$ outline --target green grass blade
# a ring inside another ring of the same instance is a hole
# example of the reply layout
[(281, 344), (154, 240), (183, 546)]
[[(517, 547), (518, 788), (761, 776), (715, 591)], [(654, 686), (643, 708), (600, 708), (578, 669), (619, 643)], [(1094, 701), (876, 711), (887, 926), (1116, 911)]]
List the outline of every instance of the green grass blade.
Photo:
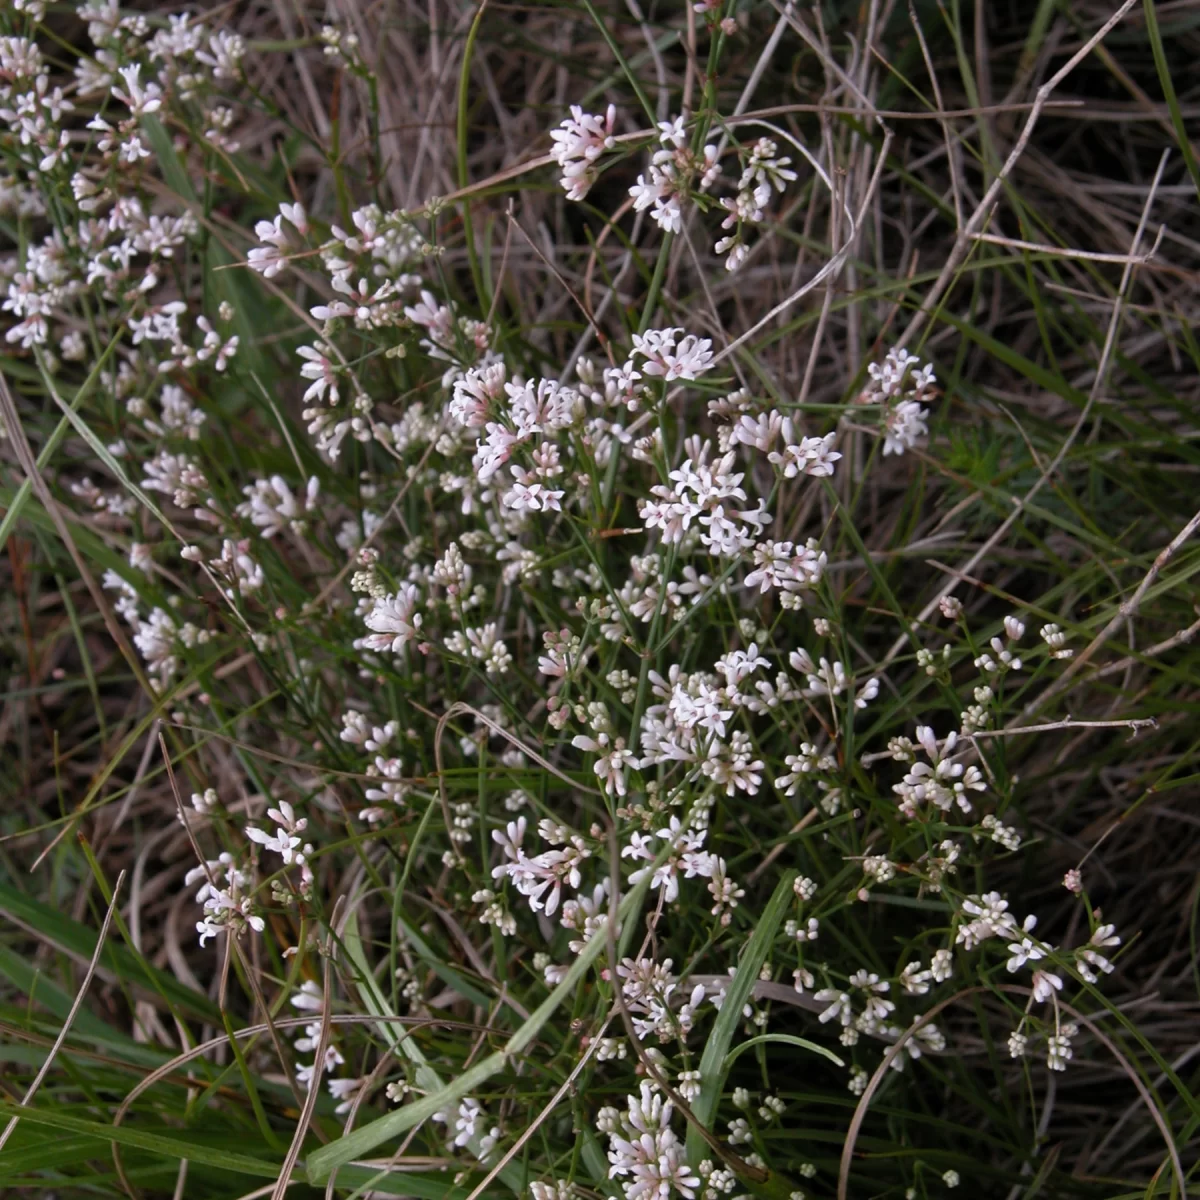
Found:
[(1156, 12), (1155, 0), (1144, 0), (1143, 4), (1147, 33), (1160, 83), (1178, 143), (1199, 198), (1200, 194), (1200, 169), (1195, 156), (1180, 107), (1168, 63)]
[[(712, 1130), (725, 1076), (725, 1066), (734, 1035), (742, 1019), (742, 1010), (748, 1000), (784, 915), (793, 898), (794, 872), (789, 871), (781, 878), (757, 923), (755, 930), (739, 960), (736, 973), (728, 988), (716, 1021), (706, 1043), (700, 1065), (701, 1091), (692, 1111), (705, 1129)], [(689, 1163), (697, 1164), (706, 1156), (707, 1146), (697, 1129), (689, 1124), (686, 1146)]]
[(749, 1039), (741, 1043), (727, 1054), (722, 1069), (726, 1072), (734, 1061), (745, 1051), (757, 1045), (769, 1043), (785, 1044), (804, 1049), (825, 1057), (838, 1067), (844, 1067), (844, 1061), (827, 1048), (803, 1038), (786, 1034), (764, 1034)]
[[(333, 1170), (368, 1153), (377, 1146), (430, 1118), (436, 1112), (455, 1105), (477, 1087), (501, 1071), (536, 1039), (544, 1025), (572, 993), (606, 946), (606, 939), (598, 934), (590, 940), (571, 966), (563, 980), (511, 1038), (504, 1050), (496, 1052), (435, 1093), (409, 1104), (317, 1150), (308, 1160), (309, 1180), (320, 1185), (328, 1179)], [(629, 922), (640, 909), (650, 885), (652, 873), (648, 873), (622, 900), (618, 916), (622, 924)]]
[[(356, 983), (365, 1009), (374, 1016), (396, 1016), (384, 996), (367, 962), (358, 928), (356, 909), (350, 915), (342, 936), (342, 944), (356, 971)], [(419, 1088), (426, 1093), (436, 1093), (445, 1086), (441, 1076), (429, 1064), (416, 1040), (398, 1023), (390, 1021), (380, 1024), (381, 1034), (395, 1052), (401, 1054), (414, 1064), (416, 1081)], [(507, 1165), (499, 1177), (519, 1196), (525, 1189), (524, 1173), (516, 1162)], [(467, 1145), (477, 1156), (482, 1156), (482, 1138), (475, 1133)], [(424, 952), (422, 956), (433, 967), (433, 953), (421, 942)], [(417, 935), (405, 925), (405, 935), (411, 940)], [(480, 993), (484, 1007), (490, 1002)], [(452, 979), (458, 978), (455, 972), (449, 972)]]
[[(224, 1147), (213, 1147), (172, 1135), (123, 1126), (112, 1126), (72, 1116), (62, 1111), (20, 1106), (6, 1101), (0, 1101), (0, 1117), (18, 1116), (22, 1121), (89, 1136), (107, 1142), (144, 1150), (171, 1158), (180, 1159), (240, 1174), (275, 1179), (280, 1168), (272, 1162), (240, 1153)], [(0, 1153), (0, 1170), (4, 1169), (4, 1155)]]
[[(55, 908), (25, 895), (8, 885), (0, 883), (0, 914), (34, 933), (46, 941), (79, 957), (88, 958), (94, 952), (97, 935), (95, 931), (73, 920)], [(142, 986), (139, 977), (146, 975), (153, 977), (155, 987), (174, 1004), (191, 1014), (220, 1023), (220, 1010), (213, 1001), (183, 984), (172, 975), (136, 958), (125, 946), (110, 941), (101, 952), (100, 967)]]

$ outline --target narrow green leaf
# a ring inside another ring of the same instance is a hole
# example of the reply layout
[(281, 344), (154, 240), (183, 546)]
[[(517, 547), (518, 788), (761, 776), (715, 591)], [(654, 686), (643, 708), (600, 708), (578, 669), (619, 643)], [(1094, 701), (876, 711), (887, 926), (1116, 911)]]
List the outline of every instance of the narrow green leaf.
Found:
[[(221, 269), (235, 265), (234, 259), (215, 237), (206, 234), (204, 261), (206, 291), (210, 293), (215, 306), (226, 300), (234, 309), (233, 326), (239, 338), (236, 362), (247, 369), (262, 373), (266, 367), (257, 332), (250, 320), (250, 314), (262, 310), (261, 292), (253, 293), (242, 287), (241, 271)], [(184, 164), (177, 153), (170, 135), (156, 116), (150, 115), (142, 117), (142, 125), (168, 185), (191, 207), (206, 216)]]
[[(112, 1126), (71, 1116), (63, 1112), (32, 1107), (22, 1107), (6, 1101), (0, 1101), (0, 1117), (18, 1117), (23, 1122), (55, 1128), (159, 1154), (241, 1174), (273, 1179), (278, 1177), (279, 1169), (277, 1164), (227, 1149), (208, 1146), (171, 1135), (123, 1126)], [(0, 1153), (0, 1170), (4, 1167), (4, 1155)]]
[(3, 1171), (6, 1182), (11, 1184), (12, 1178), (20, 1173), (50, 1170), (58, 1172), (65, 1166), (91, 1159), (103, 1159), (109, 1155), (109, 1143), (92, 1137), (80, 1136), (63, 1137), (60, 1133), (44, 1137), (39, 1130), (35, 1140), (21, 1139), (20, 1127), (0, 1155), (0, 1167)]
[[(692, 1110), (705, 1129), (712, 1130), (725, 1076), (725, 1061), (730, 1049), (734, 1034), (742, 1020), (742, 1011), (749, 998), (784, 914), (793, 897), (794, 872), (788, 871), (781, 879), (765, 908), (738, 963), (736, 973), (728, 988), (718, 1016), (705, 1046), (700, 1064), (701, 1092)], [(696, 1166), (706, 1155), (707, 1146), (696, 1127), (689, 1125), (686, 1146), (689, 1162)]]
[(1176, 137), (1197, 193), (1200, 198), (1200, 170), (1189, 137), (1173, 82), (1158, 22), (1154, 0), (1143, 0), (1146, 28), (1157, 72)]
[[(342, 935), (342, 946), (356, 973), (356, 984), (365, 1009), (373, 1015), (392, 1017), (396, 1015), (380, 988), (367, 961), (358, 927), (356, 908), (351, 913)], [(427, 1094), (441, 1091), (445, 1085), (437, 1071), (430, 1066), (418, 1043), (399, 1022), (380, 1022), (379, 1030), (394, 1052), (401, 1054), (414, 1064), (416, 1085)], [(519, 1196), (524, 1189), (524, 1177), (518, 1163), (510, 1163), (499, 1176)], [(481, 1136), (475, 1133), (467, 1145), (478, 1157), (482, 1157)], [(338, 1183), (345, 1184), (350, 1180), (339, 1170)]]
[(597, 11), (590, 0), (583, 0), (584, 6), (600, 34), (604, 39), (617, 62), (624, 77), (636, 96), (652, 128), (656, 123), (656, 112), (641, 84), (636, 73), (626, 59), (608, 24)]
[[(342, 934), (342, 946), (356, 973), (355, 982), (365, 1008), (371, 1015), (393, 1017), (397, 1015), (384, 997), (367, 962), (358, 928), (357, 910), (352, 910)], [(391, 1021), (380, 1022), (379, 1031), (393, 1051), (400, 1053), (415, 1065), (415, 1078), (419, 1088), (427, 1092), (436, 1092), (444, 1086), (441, 1077), (428, 1063), (419, 1046), (403, 1026)]]
[(53, 380), (45, 368), (44, 361), (39, 357), (39, 363), (45, 384), (54, 401), (62, 411), (65, 418), (84, 439), (114, 477), (157, 519), (168, 529), (172, 528), (170, 521), (164, 515), (155, 501), (138, 485), (131, 480), (122, 466), (103, 441), (91, 428), (58, 394)]
[[(456, 1187), (451, 1184), (449, 1174), (432, 1175), (411, 1173), (383, 1165), (377, 1168), (353, 1165), (340, 1168), (337, 1182), (339, 1187), (354, 1187), (373, 1195), (388, 1194), (425, 1200), (465, 1200), (471, 1193), (470, 1187)], [(482, 1194), (481, 1200), (494, 1200), (497, 1193), (489, 1189)]]
[(581, 1156), (591, 1175), (593, 1186), (616, 1200), (623, 1194), (617, 1185), (608, 1175), (609, 1163), (596, 1135), (592, 1128), (585, 1124), (580, 1133), (581, 1143)]
[[(110, 549), (92, 529), (72, 519), (69, 513), (63, 511), (64, 520), (81, 554), (90, 562), (105, 570), (112, 570), (124, 579), (131, 571), (127, 558)], [(22, 504), (20, 513), (28, 524), (36, 530), (53, 538), (58, 536), (57, 526), (36, 497), (26, 501), (20, 501), (23, 486), (18, 488), (0, 488), (0, 508), (5, 508), (10, 512), (17, 511), (17, 505)]]
[(464, 978), (462, 974), (441, 961), (427, 943), (412, 925), (400, 918), (398, 922), (398, 926), (417, 957), (429, 967), (447, 985), (472, 1003), (486, 1009), (492, 1003), (492, 999)]
[[(63, 914), (57, 909), (32, 898), (5, 884), (0, 884), (0, 913), (54, 945), (88, 959), (95, 949), (97, 933)], [(155, 986), (173, 1003), (192, 1014), (220, 1022), (220, 1011), (212, 1000), (181, 983), (175, 976), (136, 959), (124, 945), (110, 941), (103, 949), (100, 960), (100, 968), (111, 970), (134, 983), (139, 983), (139, 977), (148, 973), (154, 978)]]
[(825, 1057), (838, 1067), (844, 1067), (844, 1062), (837, 1055), (827, 1048), (803, 1038), (786, 1034), (764, 1034), (749, 1039), (741, 1043), (728, 1053), (724, 1061), (723, 1068), (726, 1072), (738, 1056), (753, 1046), (766, 1043), (778, 1043), (796, 1046)]
[[(514, 1034), (504, 1049), (494, 1053), (433, 1094), (412, 1102), (317, 1150), (307, 1159), (310, 1182), (325, 1184), (333, 1170), (365, 1155), (380, 1144), (431, 1118), (435, 1112), (452, 1107), (483, 1083), (500, 1072), (535, 1040), (549, 1019), (571, 994), (606, 946), (606, 938), (597, 932), (575, 960), (562, 981)], [(653, 874), (648, 871), (642, 880), (621, 901), (618, 920), (623, 924), (633, 919), (643, 903)]]
[[(5, 946), (0, 946), (0, 978), (6, 979), (23, 995), (61, 1021), (65, 1019), (72, 1006), (74, 998), (42, 971), (38, 970), (22, 956)], [(76, 1014), (72, 1028), (76, 1034), (124, 1040), (124, 1036), (109, 1026), (85, 1007)], [(130, 1040), (130, 1046), (137, 1045)]]

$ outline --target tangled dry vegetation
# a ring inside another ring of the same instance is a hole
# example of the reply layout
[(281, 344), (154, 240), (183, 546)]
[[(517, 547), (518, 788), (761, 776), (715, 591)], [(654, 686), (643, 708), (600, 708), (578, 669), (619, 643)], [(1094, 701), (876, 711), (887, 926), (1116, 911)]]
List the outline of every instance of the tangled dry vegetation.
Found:
[(0, 17), (0, 543), (0, 795), (0, 1191), (11, 1195), (650, 1198), (940, 1196), (959, 1185), (987, 1196), (1177, 1197), (1194, 1188), (1200, 1115), (1200, 923), (1198, 375), (1200, 8), (1193, 0), (935, 0), (498, 3), (270, 0), (195, 7), (11, 0)]

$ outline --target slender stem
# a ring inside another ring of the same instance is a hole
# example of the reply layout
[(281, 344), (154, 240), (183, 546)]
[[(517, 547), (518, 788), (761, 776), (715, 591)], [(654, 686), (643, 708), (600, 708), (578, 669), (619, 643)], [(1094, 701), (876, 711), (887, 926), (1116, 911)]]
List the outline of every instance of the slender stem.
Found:
[[(464, 190), (468, 185), (467, 142), (469, 109), (468, 102), (471, 62), (482, 19), (487, 7), (487, 0), (482, 0), (470, 27), (465, 45), (458, 85), (457, 108), (457, 170), (459, 187)], [(462, 210), (466, 249), (477, 300), (482, 308), (486, 308), (487, 300), (476, 246), (469, 199), (464, 199)]]

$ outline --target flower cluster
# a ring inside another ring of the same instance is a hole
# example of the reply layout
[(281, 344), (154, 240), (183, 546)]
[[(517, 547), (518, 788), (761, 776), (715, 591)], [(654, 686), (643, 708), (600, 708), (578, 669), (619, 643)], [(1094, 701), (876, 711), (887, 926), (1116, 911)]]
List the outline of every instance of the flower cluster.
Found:
[[(600, 1106), (581, 1088), (577, 1105), (608, 1143), (592, 1156), (628, 1200), (718, 1200), (788, 1141), (791, 1098), (776, 1078), (753, 1100), (751, 1056), (726, 1055), (731, 1082), (716, 1102), (730, 1157), (690, 1161), (677, 1112), (713, 1083), (697, 1054), (719, 1013), (742, 1041), (807, 1021), (807, 1034), (839, 1047), (815, 1069), (859, 1095), (885, 1052), (966, 976), (1028, 995), (1007, 1044), (1058, 1072), (1083, 1051), (1073, 983), (1100, 984), (1122, 939), (1088, 899), (1080, 867), (1063, 880), (1085, 936), (1038, 937), (1039, 915), (1011, 915), (1006, 862), (1028, 851), (1031, 824), (1006, 739), (1022, 732), (1017, 706), (1062, 669), (1079, 628), (1032, 602), (1004, 612), (986, 588), (943, 598), (917, 619), (892, 594), (903, 556), (862, 540), (855, 525), (863, 479), (905, 474), (919, 442), (939, 453), (935, 368), (897, 347), (846, 372), (841, 391), (810, 403), (808, 382), (751, 371), (719, 315), (665, 300), (636, 315), (616, 282), (572, 349), (558, 315), (513, 329), (501, 282), (485, 305), (474, 237), (463, 256), (441, 200), (404, 210), (316, 167), (283, 198), (244, 200), (239, 255), (217, 251), (230, 219), (178, 192), (238, 176), (247, 42), (185, 14), (154, 22), (102, 0), (82, 6), (93, 48), (67, 72), (43, 49), (26, 0), (21, 34), (0, 37), (0, 209), (22, 232), (1, 270), (6, 347), (49, 397), (102, 395), (89, 414), (86, 469), (65, 468), (57, 481), (103, 565), (102, 584), (156, 705), (198, 764), (213, 758), (237, 785), (197, 783), (185, 831), (204, 859), (182, 877), (193, 892), (197, 951), (253, 945), (255, 972), (296, 961), (284, 1000), (302, 1013), (296, 1083), (323, 1078), (339, 1113), (431, 1095), (424, 1054), (463, 1070), (457, 1035), (499, 1036), (587, 958), (570, 1017), (544, 1035), (626, 1103)], [(719, 215), (718, 266), (744, 267), (809, 155), (784, 131), (740, 142), (741, 118), (676, 117), (627, 136), (614, 105), (598, 116), (575, 105), (549, 138), (567, 200), (606, 192), (628, 143), (650, 152), (618, 190), (635, 229), (680, 248), (707, 214)], [(430, 1102), (421, 1147), (474, 1167), (498, 1159), (515, 1106), (480, 1093)], [(319, 35), (316, 61), (370, 86), (369, 46), (332, 25)], [(372, 967), (333, 955), (348, 985), (324, 995), (313, 928), (331, 929)], [(898, 1072), (951, 1049), (951, 1031), (926, 1020), (890, 1062)], [(549, 1155), (534, 1200), (578, 1195)], [(861, 411), (877, 409), (881, 454), (863, 453)], [(334, 1006), (361, 1005), (362, 1029), (326, 1021)], [(422, 1029), (377, 1032), (385, 1007)], [(276, 394), (259, 371), (272, 363), (283, 380)], [(617, 920), (632, 895), (644, 908)]]
[(935, 375), (931, 364), (922, 365), (917, 357), (902, 349), (889, 350), (882, 363), (868, 365), (869, 382), (857, 399), (860, 404), (882, 406), (884, 439), (883, 454), (888, 455), (901, 455), (914, 448), (918, 441), (928, 434), (928, 410), (924, 407), (934, 396)]

